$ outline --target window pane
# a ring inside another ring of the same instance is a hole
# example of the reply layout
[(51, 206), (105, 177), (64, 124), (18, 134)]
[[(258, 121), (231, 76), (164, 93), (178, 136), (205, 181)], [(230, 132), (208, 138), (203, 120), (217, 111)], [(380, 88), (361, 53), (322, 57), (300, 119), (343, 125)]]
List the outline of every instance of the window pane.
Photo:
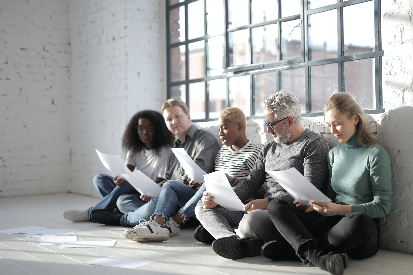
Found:
[(188, 4), (188, 39), (193, 39), (199, 37), (204, 36), (204, 4), (203, 0), (201, 0)]
[(169, 5), (172, 5), (182, 2), (186, 1), (184, 0), (169, 0)]
[(277, 1), (269, 0), (252, 0), (251, 4), (252, 24), (278, 19), (278, 6)]
[(299, 69), (286, 70), (280, 71), (280, 73), (281, 89), (292, 93), (300, 100), (301, 106), (301, 112), (304, 113), (306, 112), (306, 107), (305, 84), (305, 69), (303, 68), (297, 68)]
[(185, 40), (185, 6), (180, 6), (182, 7), (171, 10), (169, 15), (170, 19), (170, 43), (175, 43), (180, 42)]
[(206, 0), (207, 20), (207, 33), (208, 35), (215, 34), (223, 34), (225, 30), (225, 24), (224, 5), (223, 0)]
[(223, 110), (225, 108), (226, 98), (226, 80), (224, 79), (220, 79), (216, 80), (213, 80), (208, 82), (209, 97), (209, 117), (212, 118), (218, 118), (219, 116), (219, 112)]
[(248, 3), (249, 0), (228, 0), (228, 27), (229, 29), (249, 24)]
[(225, 51), (224, 38), (223, 36), (219, 36), (217, 37), (211, 38), (207, 40), (208, 50), (208, 73), (207, 71), (208, 76), (214, 76), (219, 75), (223, 73), (225, 64), (224, 65), (225, 57), (224, 58)]
[(243, 111), (246, 116), (250, 116), (250, 76), (241, 76), (239, 77), (233, 77), (229, 79), (229, 92), (230, 106), (238, 107), (239, 108)]
[(331, 10), (329, 11), (320, 13), (309, 16), (309, 27), (308, 25), (309, 33), (309, 60), (317, 60), (337, 57), (337, 10)]
[(250, 64), (249, 42), (249, 31), (247, 30), (240, 30), (242, 31), (238, 31), (229, 33), (229, 45), (230, 57), (229, 55), (230, 66), (234, 66), (241, 65)]
[(252, 31), (253, 63), (257, 63), (274, 62), (278, 60), (278, 29), (276, 23), (271, 25), (267, 25), (262, 27), (253, 28)]
[(270, 73), (265, 73), (254, 75), (254, 82), (255, 92), (254, 90), (255, 98), (255, 115), (259, 116), (263, 116), (264, 114), (264, 109), (262, 108), (262, 104), (267, 97), (275, 93), (279, 90), (276, 81), (276, 77), (278, 73), (279, 72), (272, 72)]
[(186, 102), (186, 85), (179, 85), (177, 86), (172, 86), (170, 89), (170, 97), (173, 98), (180, 99), (185, 102)]
[(281, 31), (282, 36), (281, 51), (283, 61), (284, 60), (294, 58), (301, 57), (301, 20), (297, 19), (299, 20), (294, 20), (281, 23), (282, 33)]
[(282, 17), (286, 17), (294, 15), (298, 15), (301, 14), (301, 8), (302, 10), (301, 1), (303, 0), (281, 0), (281, 15)]
[(363, 53), (373, 52), (375, 48), (374, 25), (374, 3), (375, 2), (371, 1), (343, 8), (344, 34), (344, 55), (347, 55)]
[(206, 118), (205, 113), (205, 82), (199, 82), (195, 83), (189, 84), (189, 107), (190, 111), (191, 119), (204, 119)]
[(356, 101), (362, 109), (375, 109), (375, 88), (374, 73), (375, 75), (374, 66), (374, 59), (365, 59), (361, 60), (344, 62), (344, 66), (345, 92), (350, 94), (355, 97)]
[(326, 102), (329, 96), (333, 93), (338, 92), (338, 64), (329, 64), (327, 65), (314, 66), (310, 68), (311, 72), (311, 112), (319, 112), (323, 111)]
[(308, 1), (308, 9), (313, 9), (337, 3), (337, 0), (310, 0), (312, 1)]
[(192, 43), (188, 45), (189, 47), (189, 77), (190, 79), (201, 78), (205, 77), (205, 68), (204, 66), (205, 62), (204, 45), (204, 41), (200, 41), (198, 42)]
[(170, 65), (171, 66), (170, 71), (171, 82), (185, 80), (185, 46), (181, 46), (179, 47), (175, 47), (170, 49), (170, 56), (171, 60)]

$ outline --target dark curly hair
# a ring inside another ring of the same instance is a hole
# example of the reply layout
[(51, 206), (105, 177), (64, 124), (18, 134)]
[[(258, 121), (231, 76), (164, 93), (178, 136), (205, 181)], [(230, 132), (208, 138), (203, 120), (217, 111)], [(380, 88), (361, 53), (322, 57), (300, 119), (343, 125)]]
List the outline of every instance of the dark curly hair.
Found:
[(140, 140), (139, 135), (137, 129), (138, 122), (140, 118), (145, 118), (150, 120), (153, 125), (155, 125), (155, 129), (154, 138), (152, 142), (152, 147), (155, 151), (156, 154), (158, 154), (161, 147), (167, 145), (174, 146), (175, 137), (168, 129), (165, 123), (165, 121), (161, 113), (153, 110), (144, 110), (135, 114), (130, 120), (127, 126), (123, 135), (122, 142), (122, 147), (126, 155), (129, 151), (132, 156), (142, 151), (144, 147), (144, 143)]

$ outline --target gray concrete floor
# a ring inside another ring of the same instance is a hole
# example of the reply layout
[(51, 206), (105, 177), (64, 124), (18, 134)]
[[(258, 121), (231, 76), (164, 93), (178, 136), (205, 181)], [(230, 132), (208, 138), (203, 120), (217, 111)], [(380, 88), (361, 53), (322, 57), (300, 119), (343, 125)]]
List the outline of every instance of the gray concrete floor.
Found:
[[(23, 235), (17, 234), (10, 235), (0, 234), (0, 275), (53, 274), (65, 275), (98, 274), (141, 274), (234, 274), (239, 275), (248, 274), (328, 274), (315, 267), (305, 267), (299, 262), (276, 262), (261, 257), (247, 258), (234, 261), (223, 258), (215, 254), (210, 246), (196, 242), (193, 236), (193, 228), (182, 229), (180, 235), (161, 243), (136, 243), (123, 237), (124, 228), (107, 226), (85, 222), (74, 223), (64, 219), (62, 215), (65, 210), (74, 209), (85, 209), (96, 203), (98, 199), (80, 195), (70, 194), (57, 194), (52, 195), (5, 198), (0, 198), (0, 230), (28, 226), (40, 226), (50, 228), (64, 228), (81, 230), (76, 233), (78, 240), (117, 240), (115, 247), (101, 248), (66, 248), (60, 249), (59, 245), (51, 246), (39, 246), (40, 238), (27, 238)], [(378, 254), (372, 258), (360, 261), (350, 259), (349, 266), (345, 271), (345, 275), (358, 274), (364, 275), (377, 274), (413, 274), (413, 256), (384, 250), (380, 250)], [(84, 263), (108, 256), (131, 258), (150, 260), (157, 262), (145, 266), (133, 269), (125, 269), (88, 265)]]

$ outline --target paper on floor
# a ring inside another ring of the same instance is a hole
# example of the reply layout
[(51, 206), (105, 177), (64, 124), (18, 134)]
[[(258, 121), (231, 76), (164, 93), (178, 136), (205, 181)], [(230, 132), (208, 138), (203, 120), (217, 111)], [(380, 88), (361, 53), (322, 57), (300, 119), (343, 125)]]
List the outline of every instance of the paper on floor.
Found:
[(156, 261), (142, 260), (143, 259), (124, 258), (114, 257), (110, 256), (110, 257), (103, 258), (95, 260), (88, 262), (85, 264), (96, 265), (112, 267), (127, 268), (131, 269), (153, 263)]
[(40, 246), (41, 245), (53, 245), (62, 244), (66, 242), (72, 242), (77, 241), (77, 236), (66, 236), (50, 235), (44, 236), (44, 234), (41, 238)]
[(61, 245), (60, 248), (80, 248), (99, 247), (111, 247), (115, 246), (116, 242), (116, 240), (112, 240), (110, 241), (78, 241), (66, 242)]
[(41, 230), (32, 231), (29, 233), (24, 235), (28, 238), (36, 237), (40, 237), (42, 235), (64, 235), (79, 231), (81, 230), (65, 229), (45, 229)]

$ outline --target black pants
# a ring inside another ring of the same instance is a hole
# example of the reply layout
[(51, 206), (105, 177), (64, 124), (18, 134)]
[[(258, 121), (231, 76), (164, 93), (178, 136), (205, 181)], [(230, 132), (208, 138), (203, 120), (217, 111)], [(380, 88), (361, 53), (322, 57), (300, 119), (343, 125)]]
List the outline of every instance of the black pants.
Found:
[(344, 216), (338, 216), (326, 217), (314, 211), (306, 213), (296, 208), (295, 206), (280, 199), (273, 199), (267, 207), (269, 217), (280, 235), (290, 244), (298, 255), (300, 246), (303, 246), (311, 240), (316, 242), (321, 249), (326, 252), (335, 252), (339, 253), (347, 252), (349, 256), (358, 259), (362, 259), (370, 257), (376, 254), (379, 246), (378, 239), (379, 234), (378, 229), (378, 219), (374, 219), (363, 213), (351, 213)]

